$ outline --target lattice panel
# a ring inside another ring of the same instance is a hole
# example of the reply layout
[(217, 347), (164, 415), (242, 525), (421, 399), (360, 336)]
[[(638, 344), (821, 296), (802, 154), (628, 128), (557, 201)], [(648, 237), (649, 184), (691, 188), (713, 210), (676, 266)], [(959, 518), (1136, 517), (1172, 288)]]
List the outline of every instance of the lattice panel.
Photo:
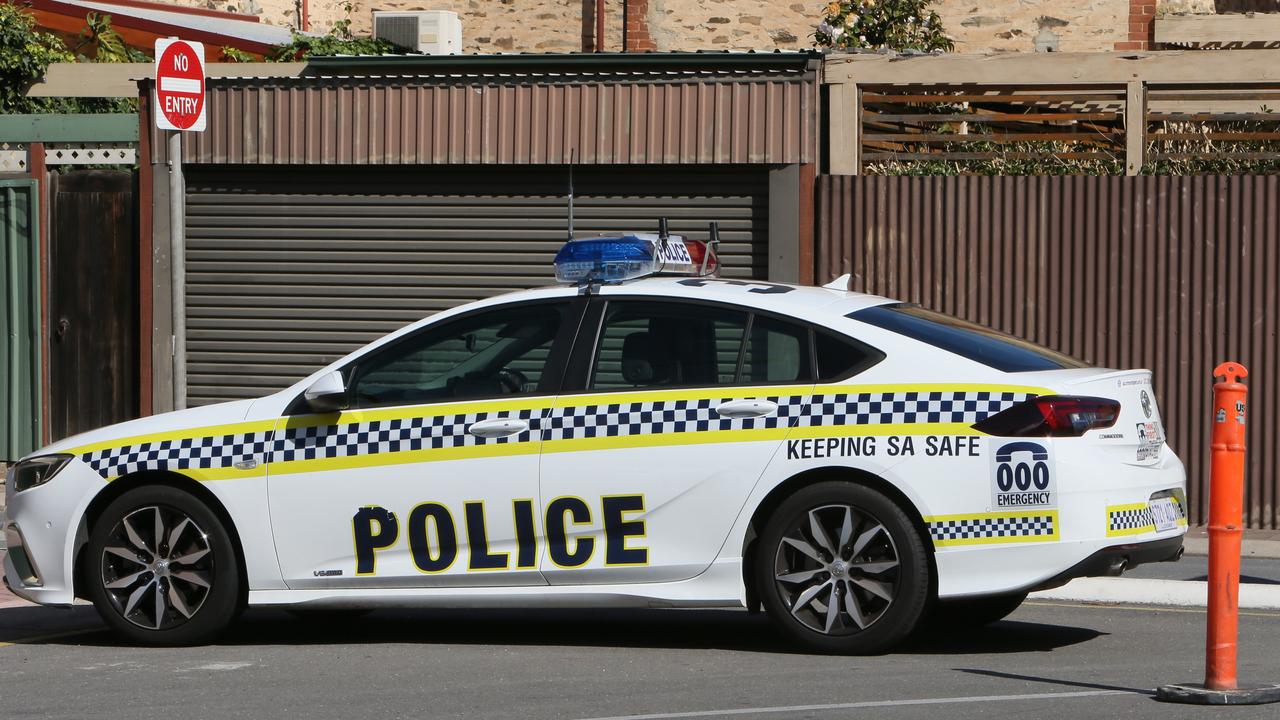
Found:
[(137, 163), (136, 145), (131, 144), (103, 145), (88, 143), (53, 143), (46, 145), (46, 165), (132, 165)]
[(0, 172), (27, 172), (28, 158), (26, 144), (20, 143), (0, 142)]

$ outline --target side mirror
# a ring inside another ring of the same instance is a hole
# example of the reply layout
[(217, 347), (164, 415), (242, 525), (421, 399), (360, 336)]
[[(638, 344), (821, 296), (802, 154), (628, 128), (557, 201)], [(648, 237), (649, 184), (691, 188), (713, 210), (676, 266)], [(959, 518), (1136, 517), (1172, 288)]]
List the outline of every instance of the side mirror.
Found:
[(316, 412), (334, 412), (344, 410), (349, 406), (349, 399), (344, 380), (340, 371), (334, 370), (320, 377), (304, 392), (304, 398), (310, 409)]

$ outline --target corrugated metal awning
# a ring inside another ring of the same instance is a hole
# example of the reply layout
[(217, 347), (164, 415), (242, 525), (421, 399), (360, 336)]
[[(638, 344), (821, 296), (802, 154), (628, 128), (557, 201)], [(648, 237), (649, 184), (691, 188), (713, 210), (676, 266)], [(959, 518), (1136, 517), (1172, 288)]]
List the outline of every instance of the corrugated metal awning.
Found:
[[(808, 53), (776, 54), (683, 53), (651, 56), (378, 56), (310, 61), (305, 76), (209, 80), (207, 132), (184, 135), (184, 162), (208, 164), (649, 164), (787, 164), (812, 162), (816, 154), (817, 64)], [(151, 145), (159, 155), (166, 146), (154, 128)]]

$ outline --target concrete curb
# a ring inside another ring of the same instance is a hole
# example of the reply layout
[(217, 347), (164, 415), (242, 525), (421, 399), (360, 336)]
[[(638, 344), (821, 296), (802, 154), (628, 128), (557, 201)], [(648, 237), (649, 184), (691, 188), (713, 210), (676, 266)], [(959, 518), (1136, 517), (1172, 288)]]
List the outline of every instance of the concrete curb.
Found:
[[(1153, 605), (1206, 608), (1208, 592), (1207, 582), (1174, 580), (1129, 578), (1079, 578), (1059, 588), (1031, 593), (1029, 599), (1140, 605)], [(1240, 609), (1263, 610), (1280, 610), (1280, 585), (1268, 585), (1244, 583), (1240, 585), (1239, 605)]]
[[(1247, 539), (1247, 530), (1246, 537), (1242, 543), (1242, 556), (1275, 559), (1280, 559), (1280, 541), (1272, 540), (1253, 540)], [(1208, 555), (1208, 539), (1204, 537), (1192, 537), (1188, 536), (1184, 540), (1185, 553), (1189, 555)]]

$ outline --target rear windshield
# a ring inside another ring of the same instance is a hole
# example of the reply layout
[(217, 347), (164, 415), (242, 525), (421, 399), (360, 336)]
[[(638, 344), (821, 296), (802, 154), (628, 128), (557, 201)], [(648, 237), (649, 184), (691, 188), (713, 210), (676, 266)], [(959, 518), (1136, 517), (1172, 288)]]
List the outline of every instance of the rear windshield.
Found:
[(1005, 372), (1017, 372), (1089, 367), (1075, 359), (1027, 341), (973, 323), (907, 303), (897, 303), (868, 308), (851, 313), (848, 317), (906, 336)]

